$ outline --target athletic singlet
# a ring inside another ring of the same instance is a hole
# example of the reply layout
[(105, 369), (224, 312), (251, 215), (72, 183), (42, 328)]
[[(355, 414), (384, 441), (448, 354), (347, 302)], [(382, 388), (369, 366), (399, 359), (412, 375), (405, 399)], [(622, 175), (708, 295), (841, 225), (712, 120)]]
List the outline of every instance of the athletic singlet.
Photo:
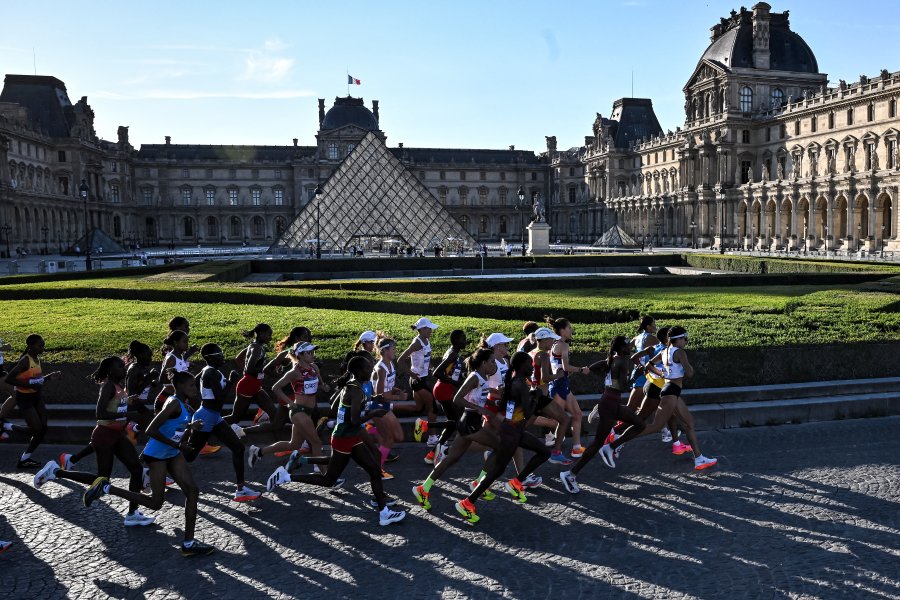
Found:
[(529, 353), (532, 359), (533, 373), (529, 382), (533, 390), (534, 389), (542, 388), (542, 369), (540, 351), (536, 348)]
[(515, 424), (519, 423), (525, 420), (526, 416), (524, 411), (524, 407), (518, 402), (511, 398), (512, 394), (509, 394), (510, 398), (505, 403), (501, 403), (500, 409), (505, 419)]
[[(175, 417), (168, 420), (159, 427), (159, 433), (163, 436), (175, 442), (180, 442), (191, 419), (191, 415), (184, 403), (177, 395), (170, 396), (178, 401), (181, 409), (180, 413)], [(166, 459), (171, 458), (177, 455), (179, 451), (172, 447), (151, 437), (148, 441), (144, 448), (143, 453), (151, 457), (161, 459)]]
[[(643, 331), (633, 339), (633, 343), (637, 352), (639, 352), (645, 349), (645, 345), (646, 339), (651, 336), (647, 331)], [(646, 365), (649, 360), (649, 357), (642, 357), (640, 360), (642, 365)]]
[(419, 377), (427, 377), (429, 374), (430, 363), (432, 351), (431, 350), (430, 340), (423, 340), (420, 335), (415, 338), (420, 342), (421, 349), (414, 351), (410, 354), (411, 364), (411, 371)]
[(115, 392), (113, 396), (106, 404), (105, 409), (106, 413), (116, 413), (122, 415), (114, 419), (98, 419), (96, 424), (116, 429), (121, 429), (125, 427), (127, 423), (127, 418), (124, 414), (119, 412), (120, 407), (127, 406), (128, 402), (128, 395), (126, 391), (122, 386), (115, 384)]
[(300, 368), (298, 365), (297, 369), (301, 377), (293, 381), (292, 385), (295, 397), (304, 395), (309, 396), (315, 396), (318, 390), (319, 380), (317, 371), (313, 369)]
[(381, 360), (379, 360), (375, 367), (371, 380), (374, 388), (376, 382), (375, 377), (375, 373), (379, 368), (385, 372), (383, 394), (386, 394), (394, 389), (396, 381), (396, 371), (392, 368), (388, 369), (388, 365)]
[[(138, 394), (138, 399), (142, 401), (147, 401), (149, 398), (149, 394), (152, 386), (149, 382)], [(129, 371), (132, 368), (140, 368), (134, 366), (129, 367)]]
[(202, 404), (205, 408), (219, 412), (222, 410), (222, 403), (217, 403), (213, 389), (204, 385), (204, 380), (208, 371), (214, 371), (220, 375), (220, 387), (223, 392), (227, 385), (227, 378), (217, 369), (207, 365), (201, 372), (200, 383), (200, 389)]
[(676, 350), (678, 349), (674, 346), (669, 346), (663, 354), (663, 367), (661, 370), (664, 374), (665, 380), (671, 380), (683, 378), (685, 374), (683, 364), (674, 362), (673, 357)]
[[(648, 369), (645, 374), (648, 380), (652, 383), (658, 387), (662, 388), (664, 384), (664, 379), (658, 376), (654, 373)], [(666, 346), (660, 342), (654, 346), (652, 357), (657, 355), (664, 350)], [(650, 358), (649, 356), (645, 364), (645, 365), (649, 364)]]
[(258, 379), (262, 380), (266, 377), (263, 371), (265, 365), (266, 353), (265, 347), (253, 341), (248, 347), (246, 351), (246, 356), (245, 360), (244, 373), (245, 376), (250, 376), (251, 367), (255, 365), (250, 365), (249, 363), (251, 356), (250, 348), (257, 345), (263, 351), (255, 366), (258, 373), (254, 376)]
[[(506, 374), (509, 369), (509, 365), (504, 361), (495, 358), (495, 360), (497, 367), (495, 373), (488, 378), (488, 387), (500, 390), (502, 395)], [(500, 400), (502, 396), (496, 396), (492, 392), (489, 398), (495, 402)]]
[[(28, 384), (29, 380), (42, 378), (42, 366), (39, 359), (35, 359), (31, 355), (25, 354), (28, 360), (28, 368), (17, 375), (16, 380), (21, 384)], [(34, 394), (38, 392), (38, 390), (17, 386), (15, 391), (19, 394)]]
[(172, 352), (167, 353), (163, 362), (163, 366), (168, 361), (169, 357), (173, 357), (175, 361), (174, 364), (174, 369), (178, 372), (185, 372), (189, 370), (190, 362), (182, 357), (177, 355)]
[(363, 392), (365, 397), (365, 401), (367, 402), (371, 401), (372, 397), (374, 393), (373, 383), (370, 381), (364, 381), (360, 386)]
[(517, 352), (524, 352), (530, 354), (537, 348), (537, 343), (531, 342), (527, 336), (519, 342), (517, 348)]
[[(464, 360), (457, 352), (456, 360), (446, 366), (444, 375), (453, 382), (458, 383), (465, 369)], [(450, 356), (453, 351), (453, 348), (449, 348), (443, 356), (442, 361), (446, 361)]]
[[(466, 394), (465, 399), (470, 403), (483, 408), (487, 402), (489, 390), (489, 382), (476, 371), (472, 373), (477, 377), (478, 385)], [(465, 410), (473, 410), (468, 408)]]
[(605, 387), (621, 392), (622, 390), (618, 386), (618, 381), (614, 381), (612, 377), (611, 368), (607, 373), (605, 377), (604, 382)]
[(351, 415), (352, 405), (349, 401), (349, 397), (348, 388), (355, 387), (362, 389), (364, 394), (366, 390), (352, 377), (340, 394), (335, 426), (332, 433), (332, 437), (352, 437), (358, 435), (361, 429), (361, 425), (354, 425), (351, 420)]
[[(550, 364), (551, 372), (554, 374), (564, 370), (563, 360), (562, 362), (563, 355), (551, 351), (550, 358)], [(566, 372), (566, 377), (568, 374)]]

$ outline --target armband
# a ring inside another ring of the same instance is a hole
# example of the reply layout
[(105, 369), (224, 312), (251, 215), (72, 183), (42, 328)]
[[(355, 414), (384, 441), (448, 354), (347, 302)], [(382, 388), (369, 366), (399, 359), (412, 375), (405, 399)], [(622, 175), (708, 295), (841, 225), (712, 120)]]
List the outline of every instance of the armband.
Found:
[(28, 384), (31, 385), (40, 385), (44, 384), (45, 378), (43, 376), (35, 378), (31, 378), (28, 380)]

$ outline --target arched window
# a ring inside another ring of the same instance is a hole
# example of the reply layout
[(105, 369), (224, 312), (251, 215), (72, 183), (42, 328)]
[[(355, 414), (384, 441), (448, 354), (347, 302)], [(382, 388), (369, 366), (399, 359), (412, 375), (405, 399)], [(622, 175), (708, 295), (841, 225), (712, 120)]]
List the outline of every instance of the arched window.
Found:
[(120, 238), (122, 235), (121, 220), (121, 216), (114, 216), (113, 221), (113, 229), (114, 237)]
[(752, 111), (753, 101), (753, 90), (749, 87), (745, 86), (740, 89), (740, 108), (741, 112), (745, 113), (749, 113)]
[(499, 226), (499, 233), (502, 234), (507, 234), (507, 220), (506, 216), (502, 216), (500, 217)]
[(183, 220), (183, 237), (187, 238), (188, 237), (193, 237), (194, 233), (194, 223), (193, 219), (189, 217), (185, 217)]
[(479, 219), (479, 234), (488, 234), (488, 218), (485, 216), (481, 216)]
[(254, 217), (252, 222), (253, 226), (253, 235), (256, 237), (263, 237), (265, 234), (265, 225), (262, 217), (257, 216)]
[(283, 233), (285, 228), (285, 222), (284, 218), (280, 217), (276, 217), (275, 224), (276, 236), (280, 237)]
[[(774, 88), (771, 92), (771, 101), (772, 107), (777, 108), (781, 107), (783, 103), (784, 99), (784, 92), (779, 88)], [(752, 95), (751, 100), (752, 102)]]
[(237, 217), (232, 217), (230, 223), (230, 233), (231, 237), (235, 238), (239, 238), (242, 236), (241, 223), (240, 219)]
[(207, 236), (211, 238), (217, 237), (219, 236), (218, 227), (218, 220), (214, 217), (211, 216), (207, 218)]

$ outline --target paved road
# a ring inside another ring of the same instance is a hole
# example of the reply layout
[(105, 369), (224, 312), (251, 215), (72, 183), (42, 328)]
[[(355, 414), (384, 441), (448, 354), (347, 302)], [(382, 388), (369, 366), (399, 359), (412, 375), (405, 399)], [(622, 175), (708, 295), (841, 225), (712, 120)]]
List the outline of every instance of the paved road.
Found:
[[(413, 508), (404, 523), (381, 529), (374, 511), (364, 506), (368, 488), (361, 471), (351, 465), (347, 489), (328, 494), (295, 483), (247, 507), (228, 500), (230, 463), (225, 454), (198, 460), (194, 469), (203, 490), (198, 537), (220, 549), (210, 557), (185, 559), (174, 550), (183, 520), (181, 508), (168, 504), (158, 514), (160, 526), (128, 530), (121, 525), (123, 502), (106, 498), (88, 510), (80, 505), (80, 485), (51, 482), (39, 491), (30, 486), (30, 477), (8, 469), (21, 447), (0, 445), (0, 539), (13, 539), (16, 546), (0, 557), (0, 591), (8, 598), (289, 598), (490, 598), (883, 598), (900, 596), (900, 417), (705, 432), (704, 451), (721, 459), (717, 471), (694, 474), (689, 460), (671, 456), (658, 440), (637, 441), (624, 450), (619, 468), (612, 472), (598, 460), (581, 474), (582, 495), (569, 497), (554, 476), (558, 468), (542, 468), (547, 486), (532, 494), (524, 507), (504, 497), (479, 504), (482, 521), (472, 529), (457, 519), (451, 502), (460, 497), (464, 481), (458, 477), (436, 486), (432, 514)], [(408, 501), (411, 479), (425, 476), (420, 447), (406, 446), (387, 489)], [(474, 473), (478, 458), (472, 454), (452, 474)], [(262, 482), (275, 463), (267, 458), (251, 475)], [(41, 448), (38, 458), (51, 458), (59, 447)], [(174, 489), (167, 496), (177, 504), (183, 497)]]

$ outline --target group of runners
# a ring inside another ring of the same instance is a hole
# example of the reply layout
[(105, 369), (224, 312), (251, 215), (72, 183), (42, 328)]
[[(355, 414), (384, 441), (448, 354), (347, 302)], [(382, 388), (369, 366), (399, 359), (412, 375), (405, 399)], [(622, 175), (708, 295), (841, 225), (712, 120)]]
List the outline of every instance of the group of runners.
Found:
[[(604, 361), (578, 367), (569, 360), (573, 328), (567, 319), (547, 317), (545, 324), (526, 322), (514, 352), (509, 351), (513, 339), (498, 331), (481, 337), (473, 352), (465, 331), (451, 330), (442, 360), (432, 360), (432, 340), (438, 325), (424, 317), (410, 325), (415, 337), (401, 353), (395, 339), (381, 332), (364, 331), (340, 365), (339, 376), (327, 383), (316, 362), (312, 330), (298, 326), (276, 344), (274, 357), (267, 354), (274, 330), (262, 322), (243, 334), (249, 342), (234, 360), (234, 371), (218, 344), (191, 345), (188, 319), (172, 318), (162, 349), (164, 358), (157, 368), (150, 345), (132, 341), (125, 356), (104, 357), (90, 378), (99, 386), (95, 426), (84, 448), (42, 464), (32, 457), (48, 430), (43, 390), (60, 373), (43, 371), (44, 338), (34, 333), (26, 338), (26, 350), (15, 364), (2, 363), (11, 346), (0, 341), (0, 389), (8, 398), (0, 407), (0, 440), (18, 434), (29, 438), (17, 468), (37, 470), (33, 483), (38, 488), (56, 479), (84, 483), (83, 503), (86, 508), (106, 494), (128, 501), (125, 526), (148, 526), (156, 520), (140, 510), (162, 507), (167, 486), (178, 485), (185, 497), (185, 528), (180, 550), (185, 557), (209, 554), (214, 548), (194, 539), (199, 490), (189, 465), (199, 456), (218, 453), (224, 446), (231, 455), (235, 484), (233, 501), (250, 503), (262, 495), (245, 481), (245, 464), (252, 469), (268, 458), (286, 460), (266, 480), (269, 493), (292, 482), (337, 488), (351, 459), (367, 473), (380, 525), (396, 523), (406, 516), (385, 493), (383, 481), (393, 479), (385, 465), (399, 458), (393, 448), (405, 438), (399, 415), (417, 414), (413, 437), (428, 447), (423, 461), (434, 468), (411, 493), (423, 510), (431, 510), (433, 485), (473, 447), (485, 451), (481, 471), (469, 481), (470, 494), (455, 503), (455, 509), (469, 525), (479, 521), (476, 502), (496, 498), (493, 487), (513, 463), (513, 476), (498, 487), (520, 502), (527, 502), (526, 490), (544, 484), (537, 471), (546, 461), (567, 468), (558, 475), (568, 493), (580, 493), (577, 476), (598, 453), (606, 466), (614, 468), (624, 445), (638, 436), (661, 432), (675, 455), (691, 454), (697, 471), (714, 466), (717, 460), (702, 455), (689, 409), (681, 397), (682, 382), (694, 374), (685, 349), (689, 337), (684, 327), (658, 328), (652, 317), (642, 318), (636, 336), (613, 337)], [(604, 378), (602, 396), (586, 420), (597, 431), (588, 446), (581, 444), (583, 414), (570, 385), (571, 376), (594, 373)], [(116, 458), (130, 474), (127, 487), (112, 485), (111, 476)], [(25, 425), (16, 425), (5, 419), (17, 405)], [(85, 458), (96, 456), (96, 470), (82, 469)], [(324, 452), (322, 441), (330, 429), (330, 453)], [(247, 424), (251, 405), (258, 407), (251, 425)], [(330, 398), (328, 407), (317, 406), (317, 398)], [(564, 446), (567, 436), (573, 440), (567, 457)], [(191, 369), (198, 356), (203, 369)], [(0, 540), (0, 553), (11, 544)], [(274, 380), (269, 393), (263, 383)], [(140, 454), (137, 443), (147, 438)]]

